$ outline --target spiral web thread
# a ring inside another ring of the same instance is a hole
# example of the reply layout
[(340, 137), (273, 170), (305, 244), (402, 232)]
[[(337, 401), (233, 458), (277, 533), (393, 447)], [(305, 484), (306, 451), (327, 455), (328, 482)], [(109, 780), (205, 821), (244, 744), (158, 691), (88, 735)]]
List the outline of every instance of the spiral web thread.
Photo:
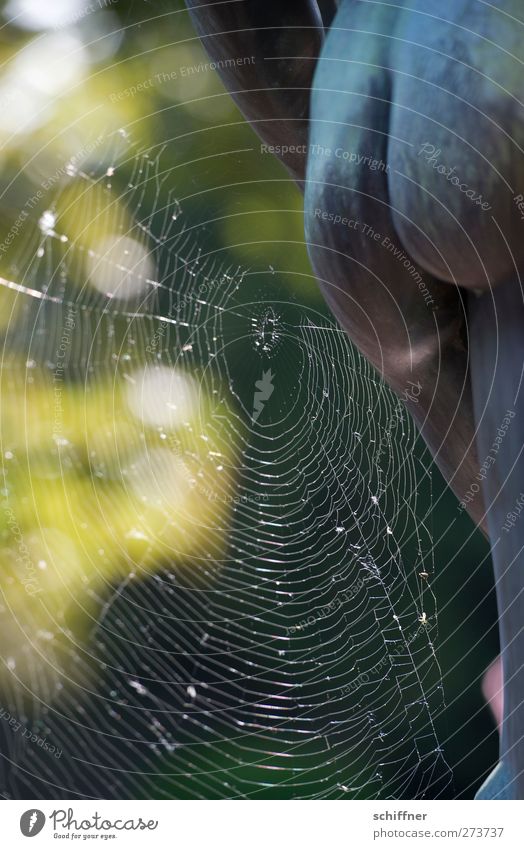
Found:
[[(417, 500), (431, 490), (431, 464), (405, 411), (326, 314), (292, 300), (279, 277), (265, 267), (245, 270), (227, 267), (219, 253), (205, 253), (206, 235), (186, 220), (162, 166), (162, 152), (136, 152), (123, 131), (109, 139), (99, 174), (69, 168), (54, 198), (27, 223), (1, 290), (10, 318), (4, 330), (2, 442), (3, 469), (2, 720), (2, 793), (9, 798), (200, 798), (429, 798), (452, 792), (452, 777), (436, 729), (444, 700), (435, 649), (436, 622), (430, 518), (417, 513)], [(85, 234), (94, 221), (131, 241), (101, 253), (86, 245)], [(111, 297), (91, 284), (86, 266), (112, 287)], [(74, 235), (63, 234), (61, 212), (74, 222)]]

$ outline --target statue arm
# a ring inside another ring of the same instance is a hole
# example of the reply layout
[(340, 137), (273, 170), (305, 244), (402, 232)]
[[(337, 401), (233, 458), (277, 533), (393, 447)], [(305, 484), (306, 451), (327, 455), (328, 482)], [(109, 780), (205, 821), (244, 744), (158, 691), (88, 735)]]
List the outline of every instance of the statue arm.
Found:
[(322, 16), (315, 0), (266, 0), (262, 3), (249, 0), (186, 0), (195, 28), (226, 87), (246, 118), (254, 128), (264, 143), (269, 145), (298, 182), (305, 177), (308, 132), (310, 91), (314, 71), (323, 41), (324, 31)]

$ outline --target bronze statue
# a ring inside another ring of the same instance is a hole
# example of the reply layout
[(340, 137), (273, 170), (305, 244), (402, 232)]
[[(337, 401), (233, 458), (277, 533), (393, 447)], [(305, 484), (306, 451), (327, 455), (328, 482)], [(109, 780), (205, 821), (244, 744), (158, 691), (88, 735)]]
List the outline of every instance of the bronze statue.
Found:
[[(520, 561), (524, 533), (506, 522), (521, 497), (524, 441), (523, 404), (520, 388), (524, 356), (524, 307), (519, 272), (524, 259), (524, 124), (520, 95), (524, 49), (522, 11), (518, 0), (428, 0), (422, 5), (409, 0), (386, 6), (361, 0), (276, 2), (186, 0), (196, 29), (229, 91), (269, 151), (277, 155), (304, 193), (305, 231), (311, 261), (326, 300), (351, 339), (407, 405), (446, 480), (476, 524), (490, 535), (497, 590), (504, 680), (504, 710), (500, 763), (478, 798), (524, 798), (524, 580)], [(249, 65), (226, 61), (247, 54), (255, 58)], [(418, 386), (416, 401), (405, 390)]]

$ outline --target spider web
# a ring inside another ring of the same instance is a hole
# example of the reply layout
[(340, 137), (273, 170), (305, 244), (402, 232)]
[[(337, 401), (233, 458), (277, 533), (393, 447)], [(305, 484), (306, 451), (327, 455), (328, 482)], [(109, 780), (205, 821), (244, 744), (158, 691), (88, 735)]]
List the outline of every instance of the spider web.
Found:
[(207, 225), (187, 220), (160, 150), (137, 151), (123, 130), (99, 144), (100, 168), (86, 171), (69, 162), (55, 192), (31, 211), (3, 267), (2, 453), (3, 461), (2, 560), (2, 793), (10, 798), (429, 798), (448, 793), (453, 780), (436, 730), (444, 701), (435, 645), (436, 623), (430, 514), (421, 517), (418, 504), (431, 498), (431, 462), (403, 408), (327, 315), (291, 295), (284, 276), (272, 269), (270, 245), (259, 268), (229, 268), (221, 250), (207, 250)]

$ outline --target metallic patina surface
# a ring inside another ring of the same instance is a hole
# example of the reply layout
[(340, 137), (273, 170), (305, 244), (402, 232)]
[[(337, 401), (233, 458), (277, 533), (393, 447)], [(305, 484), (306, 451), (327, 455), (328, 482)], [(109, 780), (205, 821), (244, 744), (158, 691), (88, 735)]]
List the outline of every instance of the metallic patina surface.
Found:
[(519, 28), (521, 0), (429, 0), (422, 5), (414, 0), (385, 5), (356, 0), (341, 0), (335, 17), (333, 2), (203, 3), (187, 0), (198, 32), (214, 60), (252, 52), (257, 60), (247, 68), (218, 69), (225, 84), (261, 138), (271, 146), (305, 193), (305, 232), (312, 264), (327, 302), (355, 344), (406, 403), (445, 478), (461, 502), (472, 485), (508, 410), (512, 415), (492, 473), (480, 476), (484, 492), (463, 504), (475, 522), (490, 534), (497, 587), (504, 680), (505, 709), (499, 766), (480, 791), (477, 798), (524, 798), (523, 706), (524, 672), (522, 531), (515, 527), (507, 535), (500, 529), (519, 496), (523, 477), (524, 405), (519, 395), (524, 357), (524, 313), (519, 271), (524, 262), (524, 201), (522, 73), (524, 50)]

